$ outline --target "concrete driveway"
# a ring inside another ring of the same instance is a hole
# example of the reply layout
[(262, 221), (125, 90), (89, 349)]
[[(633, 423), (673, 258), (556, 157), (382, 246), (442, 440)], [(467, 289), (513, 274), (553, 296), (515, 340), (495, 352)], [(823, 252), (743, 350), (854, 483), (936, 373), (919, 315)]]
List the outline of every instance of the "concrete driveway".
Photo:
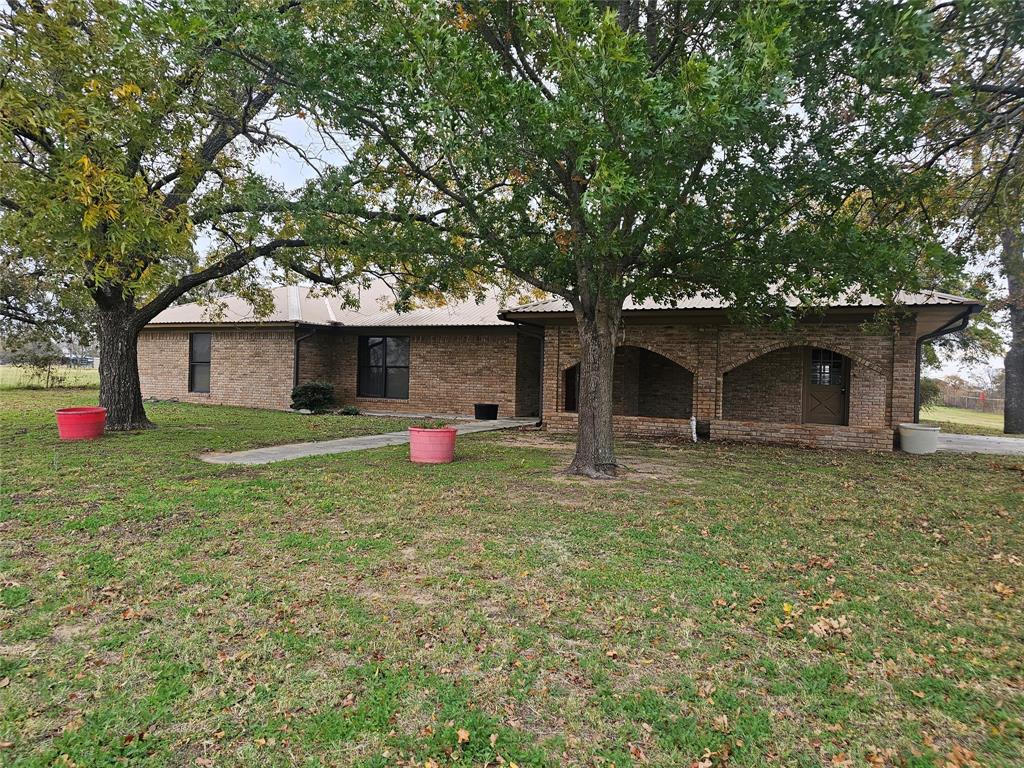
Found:
[(1015, 455), (1024, 455), (1024, 438), (950, 434), (940, 433), (938, 437), (938, 452), (986, 454)]

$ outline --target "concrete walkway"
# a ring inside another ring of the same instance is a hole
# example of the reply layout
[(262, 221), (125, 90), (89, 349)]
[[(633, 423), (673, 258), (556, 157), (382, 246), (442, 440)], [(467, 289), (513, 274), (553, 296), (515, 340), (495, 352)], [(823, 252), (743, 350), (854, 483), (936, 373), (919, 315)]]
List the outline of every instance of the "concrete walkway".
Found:
[[(226, 453), (208, 453), (199, 455), (201, 459), (209, 463), (255, 465), (315, 456), (348, 452), (405, 444), (409, 441), (408, 431), (388, 433), (321, 441), (290, 444)], [(532, 418), (509, 418), (486, 421), (469, 421), (454, 424), (459, 434), (496, 431), (534, 425), (539, 419)]]
[(971, 435), (964, 435), (940, 433), (938, 437), (938, 452), (1014, 455), (1024, 455), (1024, 438)]

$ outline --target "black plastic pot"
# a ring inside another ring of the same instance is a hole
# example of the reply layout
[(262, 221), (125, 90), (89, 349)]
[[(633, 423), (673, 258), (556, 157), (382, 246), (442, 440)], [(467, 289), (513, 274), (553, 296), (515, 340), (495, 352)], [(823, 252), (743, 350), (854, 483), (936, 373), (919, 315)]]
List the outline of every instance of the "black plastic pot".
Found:
[(478, 420), (496, 420), (498, 417), (498, 404), (478, 403), (474, 405), (475, 418)]

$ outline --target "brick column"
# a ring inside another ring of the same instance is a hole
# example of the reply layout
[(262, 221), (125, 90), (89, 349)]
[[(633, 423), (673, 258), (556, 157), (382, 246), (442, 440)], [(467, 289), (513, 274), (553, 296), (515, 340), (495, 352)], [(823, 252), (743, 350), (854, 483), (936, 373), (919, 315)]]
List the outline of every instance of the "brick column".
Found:
[(543, 370), (542, 374), (543, 388), (542, 416), (547, 418), (560, 409), (561, 395), (561, 382), (560, 337), (563, 329), (558, 325), (546, 325), (544, 330), (543, 351)]
[(914, 417), (915, 381), (917, 346), (916, 320), (901, 324), (898, 333), (894, 336), (893, 344), (891, 410), (891, 427), (896, 428), (900, 422), (912, 422)]
[(700, 421), (709, 421), (721, 417), (718, 368), (719, 364), (718, 355), (719, 332), (717, 327), (700, 329), (698, 347), (698, 368), (695, 372), (694, 390), (695, 394), (695, 416)]

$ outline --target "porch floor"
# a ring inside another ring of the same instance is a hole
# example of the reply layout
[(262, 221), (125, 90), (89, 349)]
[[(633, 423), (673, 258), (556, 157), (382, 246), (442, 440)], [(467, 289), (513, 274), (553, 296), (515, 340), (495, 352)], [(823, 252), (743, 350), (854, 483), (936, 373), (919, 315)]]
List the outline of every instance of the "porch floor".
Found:
[[(256, 465), (297, 459), (306, 457), (348, 452), (405, 444), (410, 439), (407, 431), (312, 442), (297, 443), (226, 453), (206, 453), (199, 457), (208, 463)], [(537, 417), (508, 418), (486, 421), (466, 421), (453, 423), (459, 434), (495, 431), (535, 425), (538, 421)]]

